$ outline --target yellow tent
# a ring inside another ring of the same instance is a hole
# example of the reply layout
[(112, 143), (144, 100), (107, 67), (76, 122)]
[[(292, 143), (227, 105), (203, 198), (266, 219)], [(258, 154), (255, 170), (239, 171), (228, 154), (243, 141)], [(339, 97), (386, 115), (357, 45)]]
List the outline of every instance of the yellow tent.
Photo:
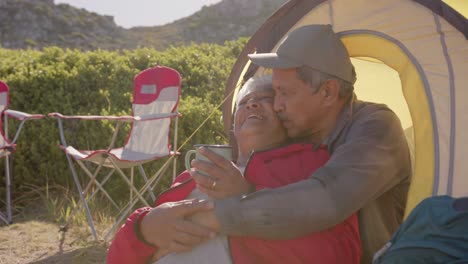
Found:
[(448, 194), (456, 197), (468, 195), (468, 155), (468, 21), (461, 13), (468, 14), (468, 0), (449, 0), (445, 2), (438, 0), (297, 0), (287, 2), (264, 23), (252, 37), (240, 55), (232, 71), (226, 86), (225, 95), (230, 97), (223, 107), (223, 118), (226, 131), (231, 129), (231, 119), (233, 107), (232, 100), (239, 83), (253, 75), (258, 70), (258, 66), (249, 64), (247, 54), (257, 52), (261, 53), (274, 51), (281, 40), (292, 29), (308, 24), (331, 24), (335, 31), (339, 33), (351, 57), (357, 71), (356, 93), (359, 99), (386, 103), (398, 114), (405, 129), (413, 156), (413, 167), (414, 173), (407, 208), (407, 213), (423, 199), (432, 195)]

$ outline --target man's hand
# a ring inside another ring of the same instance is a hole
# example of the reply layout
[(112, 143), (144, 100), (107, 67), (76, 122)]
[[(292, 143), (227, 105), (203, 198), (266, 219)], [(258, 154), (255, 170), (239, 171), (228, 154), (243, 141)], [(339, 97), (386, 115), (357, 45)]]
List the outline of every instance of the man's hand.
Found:
[(207, 227), (193, 223), (185, 219), (198, 212), (204, 212), (212, 210), (213, 206), (211, 202), (194, 200), (185, 200), (177, 202), (170, 202), (162, 204), (152, 209), (142, 220), (140, 230), (145, 240), (159, 247), (158, 254), (159, 257), (168, 253), (175, 252), (183, 252), (191, 250), (195, 246), (215, 236), (215, 232)]
[(200, 211), (190, 216), (190, 220), (195, 223), (206, 227), (217, 232), (219, 232), (220, 226), (220, 224), (214, 212), (215, 211)]
[(197, 170), (205, 171), (209, 176), (204, 175), (192, 170), (190, 173), (196, 182), (198, 189), (212, 198), (221, 199), (242, 194), (247, 193), (251, 190), (252, 186), (249, 182), (246, 181), (239, 169), (232, 161), (227, 160), (223, 157), (206, 148), (201, 147), (198, 151), (212, 162), (212, 163), (196, 159), (191, 161), (191, 165)]

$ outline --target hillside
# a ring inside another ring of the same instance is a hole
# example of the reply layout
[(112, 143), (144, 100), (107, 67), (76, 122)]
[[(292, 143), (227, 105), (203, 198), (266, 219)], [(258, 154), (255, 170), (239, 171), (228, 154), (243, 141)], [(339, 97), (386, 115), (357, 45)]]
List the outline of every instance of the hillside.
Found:
[(102, 49), (130, 49), (140, 47), (152, 47), (163, 49), (170, 45), (177, 45), (195, 42), (222, 43), (227, 40), (232, 40), (243, 36), (248, 37), (279, 7), (287, 0), (226, 0), (210, 6), (204, 6), (201, 10), (190, 16), (165, 25), (152, 27), (138, 27), (126, 29), (116, 25), (112, 16), (104, 16), (65, 4), (54, 4), (54, 0), (0, 0), (0, 44), (2, 48), (17, 49), (31, 48), (38, 49), (47, 46), (53, 45), (65, 48), (77, 48), (85, 50)]
[(209, 6), (204, 6), (201, 10), (190, 16), (166, 25), (154, 27), (141, 27), (133, 28), (129, 31), (139, 42), (138, 44), (142, 46), (148, 46), (165, 47), (171, 44), (187, 44), (193, 41), (198, 43), (205, 42), (222, 44), (225, 40), (233, 40), (242, 37), (250, 37), (260, 25), (278, 8), (287, 1), (285, 0), (223, 0), (222, 2)]
[(108, 49), (112, 49), (129, 47), (126, 32), (123, 28), (116, 26), (113, 17), (103, 16), (63, 4), (55, 5), (53, 0), (0, 0), (0, 15), (1, 19), (0, 28), (0, 45), (5, 48), (11, 48), (15, 49), (26, 48), (40, 48), (45, 46), (54, 45), (66, 48), (79, 48), (87, 50), (99, 48)]

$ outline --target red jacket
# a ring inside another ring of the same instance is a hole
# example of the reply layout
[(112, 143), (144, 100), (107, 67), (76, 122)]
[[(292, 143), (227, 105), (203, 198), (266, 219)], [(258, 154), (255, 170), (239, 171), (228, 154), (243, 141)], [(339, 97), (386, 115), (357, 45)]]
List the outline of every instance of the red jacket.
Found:
[[(354, 213), (342, 223), (332, 228), (319, 232), (305, 235), (299, 238), (287, 240), (267, 240), (248, 237), (229, 237), (229, 244), (234, 264), (263, 263), (343, 263), (358, 264), (360, 260), (361, 247), (357, 217)], [(330, 157), (325, 147), (321, 147), (314, 151), (312, 144), (293, 144), (288, 146), (262, 152), (257, 152), (252, 155), (244, 173), (247, 180), (256, 186), (257, 190), (268, 188), (274, 188), (307, 179), (313, 172), (325, 164)], [(149, 208), (142, 208), (135, 211), (117, 233), (109, 249), (106, 262), (110, 264), (125, 263), (146, 263), (158, 248), (149, 246), (138, 240), (133, 230), (134, 221), (140, 212)], [(195, 187), (195, 183), (187, 171), (178, 176), (170, 189), (159, 196), (156, 202), (156, 206), (165, 202), (183, 200), (190, 194)]]

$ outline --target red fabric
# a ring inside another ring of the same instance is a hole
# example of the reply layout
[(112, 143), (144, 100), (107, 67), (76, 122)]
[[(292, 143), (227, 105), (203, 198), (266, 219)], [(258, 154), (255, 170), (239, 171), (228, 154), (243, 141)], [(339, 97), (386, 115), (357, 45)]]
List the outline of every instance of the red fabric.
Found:
[(7, 84), (2, 81), (0, 81), (0, 92), (8, 92), (9, 90), (9, 88)]
[(193, 181), (189, 172), (185, 171), (177, 177), (171, 187), (168, 191), (162, 193), (157, 199), (154, 206), (157, 206), (163, 203), (170, 202), (178, 201), (186, 199), (196, 186), (195, 180)]
[[(0, 93), (6, 93), (6, 100), (5, 105), (1, 106), (0, 107), (0, 112), (2, 112), (9, 107), (9, 88), (7, 84), (0, 80)], [(3, 137), (6, 142), (10, 143), (5, 137), (3, 130), (4, 129), (0, 129), (0, 133)], [(0, 115), (0, 128), (4, 127), (3, 126), (2, 124), (3, 118), (2, 119)], [(13, 149), (15, 149), (15, 145), (12, 145)]]
[[(353, 215), (335, 227), (319, 232), (310, 234), (300, 238), (287, 240), (267, 240), (250, 237), (229, 237), (231, 253), (234, 263), (248, 264), (253, 263), (258, 264), (267, 263), (271, 264), (278, 263), (308, 263), (337, 264), (341, 263), (356, 264), (360, 263), (361, 247), (357, 217), (355, 213)], [(249, 164), (245, 175), (247, 180), (255, 185), (257, 190), (268, 188), (275, 188), (307, 179), (315, 171), (326, 163), (330, 158), (325, 146), (313, 151), (311, 145), (294, 144), (288, 147), (286, 154), (283, 149), (278, 149), (256, 154)]]
[[(179, 95), (180, 93), (181, 77), (177, 71), (168, 67), (161, 66), (157, 66), (152, 68), (147, 69), (141, 72), (135, 77), (134, 81), (133, 104), (148, 104), (152, 102), (159, 97), (159, 95), (164, 88), (177, 86), (179, 89)], [(155, 85), (156, 89), (156, 92), (152, 94), (142, 93), (142, 89), (143, 85)]]
[(154, 252), (156, 252), (157, 248), (149, 246), (139, 240), (136, 236), (133, 230), (133, 224), (139, 213), (150, 208), (146, 207), (145, 208), (141, 208), (132, 213), (127, 219), (125, 224), (121, 227), (115, 236), (113, 241), (108, 251), (107, 258), (107, 263), (117, 264), (138, 263), (146, 263), (152, 256)]
[[(111, 264), (146, 263), (157, 250), (157, 247), (152, 247), (147, 245), (138, 239), (133, 229), (134, 228), (135, 220), (142, 211), (150, 209), (149, 207), (145, 207), (136, 210), (127, 218), (126, 222), (119, 230), (115, 236), (109, 248), (107, 255), (107, 263)], [(155, 206), (166, 202), (177, 201), (185, 199), (196, 186), (195, 182), (191, 178), (189, 173), (185, 171), (177, 177), (169, 190), (161, 194), (156, 201)]]
[[(359, 263), (361, 252), (361, 246), (357, 218), (355, 214), (340, 224), (327, 230), (291, 240), (265, 240), (247, 237), (230, 237), (230, 246), (233, 263), (239, 264), (258, 263), (336, 263)], [(324, 146), (313, 152), (311, 144), (294, 144), (289, 146), (267, 151), (255, 153), (252, 157), (246, 169), (245, 176), (250, 182), (255, 184), (257, 189), (280, 187), (295, 182), (305, 179), (314, 171), (325, 164), (330, 157)], [(134, 220), (144, 208), (136, 211), (130, 216), (116, 235), (109, 249), (106, 262), (110, 264), (131, 263), (146, 263), (157, 249), (149, 246), (138, 240), (133, 230)], [(156, 205), (168, 202), (182, 200), (186, 198), (196, 186), (189, 173), (186, 171), (177, 177), (171, 188), (158, 197)]]

